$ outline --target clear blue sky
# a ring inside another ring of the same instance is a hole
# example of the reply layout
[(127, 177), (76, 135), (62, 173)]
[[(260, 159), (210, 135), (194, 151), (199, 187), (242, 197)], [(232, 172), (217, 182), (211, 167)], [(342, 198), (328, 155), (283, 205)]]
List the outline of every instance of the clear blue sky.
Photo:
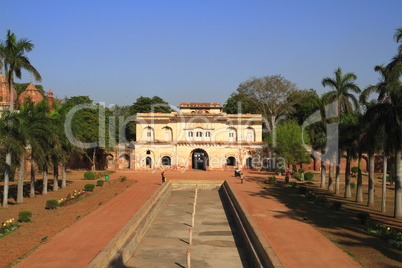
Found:
[[(340, 67), (346, 72), (354, 72), (358, 77), (357, 84), (363, 88), (378, 81), (378, 76), (373, 69), (375, 65), (388, 63), (396, 51), (397, 45), (393, 39), (395, 29), (402, 26), (402, 0), (324, 0), (282, 1), (192, 0), (130, 0), (58, 0), (16, 1), (1, 1), (0, 39), (4, 40), (7, 29), (11, 29), (18, 37), (31, 39), (36, 48), (28, 54), (31, 63), (42, 73), (44, 90), (52, 89), (57, 97), (88, 95), (96, 102), (124, 105), (132, 104), (140, 96), (159, 96), (173, 105), (185, 102), (225, 102), (238, 85), (251, 77), (280, 74), (297, 85), (301, 89), (313, 88), (320, 94), (331, 89), (321, 87), (322, 78), (333, 75), (335, 68)], [(24, 73), (21, 82), (29, 82), (29, 74)]]

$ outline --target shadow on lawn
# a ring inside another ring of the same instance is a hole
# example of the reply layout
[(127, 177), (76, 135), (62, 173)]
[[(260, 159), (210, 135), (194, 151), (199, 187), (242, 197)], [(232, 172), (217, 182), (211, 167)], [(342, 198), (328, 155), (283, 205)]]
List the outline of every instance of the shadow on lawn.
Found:
[[(289, 218), (300, 221), (309, 223), (320, 230), (327, 237), (341, 246), (341, 248), (346, 249), (358, 258), (361, 252), (358, 248), (366, 250), (367, 254), (371, 255), (375, 258), (375, 251), (389, 258), (391, 262), (395, 261), (395, 267), (399, 267), (402, 262), (402, 256), (401, 251), (395, 248), (383, 240), (368, 234), (366, 227), (359, 222), (356, 216), (360, 212), (364, 211), (370, 213), (373, 218), (369, 224), (381, 224), (381, 219), (386, 219), (387, 224), (394, 223), (394, 227), (400, 228), (400, 221), (375, 211), (371, 210), (364, 204), (357, 203), (353, 201), (331, 193), (323, 189), (319, 188), (311, 182), (298, 182), (297, 186), (304, 186), (313, 192), (321, 196), (325, 195), (330, 202), (342, 202), (343, 205), (339, 212), (326, 207), (318, 205), (299, 194), (298, 187), (294, 188), (289, 184), (284, 184), (280, 178), (277, 184), (264, 184), (264, 178), (250, 175), (247, 180), (260, 184), (262, 190), (258, 192), (250, 192), (249, 194), (253, 196), (259, 196), (266, 199), (275, 198), (280, 202), (286, 205), (290, 210), (284, 211), (274, 211), (279, 214), (274, 217), (281, 218)], [(376, 264), (382, 267), (389, 266), (390, 263), (377, 263)], [(368, 263), (364, 265), (371, 265), (372, 267), (373, 263)], [(368, 250), (364, 248), (372, 248)]]

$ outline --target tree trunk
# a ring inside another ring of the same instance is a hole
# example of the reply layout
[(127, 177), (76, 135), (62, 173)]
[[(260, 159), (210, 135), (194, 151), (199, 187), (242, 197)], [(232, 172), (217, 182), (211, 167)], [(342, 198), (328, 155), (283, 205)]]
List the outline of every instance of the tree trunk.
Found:
[(321, 179), (320, 186), (321, 188), (325, 188), (326, 186), (325, 187), (326, 181), (326, 167), (324, 159), (324, 150), (321, 150)]
[(271, 116), (271, 123), (272, 139), (272, 148), (276, 148), (276, 130), (275, 121), (276, 117), (275, 116)]
[(386, 212), (386, 193), (387, 175), (387, 157), (385, 147), (386, 147), (385, 138), (384, 139), (384, 143), (383, 168), (383, 175), (382, 192), (382, 199), (381, 212)]
[(335, 194), (340, 194), (340, 162), (338, 162), (338, 165), (336, 167), (335, 184)]
[(96, 148), (94, 148), (92, 159), (92, 171), (95, 171), (96, 169), (95, 156), (96, 158)]
[(11, 175), (11, 156), (12, 158), (11, 152), (7, 152), (6, 155), (5, 172), (4, 179), (3, 198), (2, 208), (7, 208), (8, 206), (8, 201), (9, 187), (9, 183)]
[(34, 160), (31, 159), (31, 171), (30, 188), (30, 198), (34, 198), (35, 196), (35, 165)]
[(358, 162), (358, 175), (357, 179), (356, 194), (356, 202), (363, 202), (363, 198), (362, 175), (361, 165), (362, 155), (363, 154), (359, 153)]
[(53, 176), (54, 178), (53, 187), (53, 191), (58, 191), (58, 172), (59, 174), (58, 169), (58, 163), (56, 160), (53, 164), (54, 170)]
[(395, 166), (396, 170), (395, 175), (396, 173), (395, 180), (395, 196), (394, 213), (394, 217), (397, 218), (401, 218), (402, 216), (402, 160), (401, 162), (402, 151), (398, 150), (395, 154)]
[(17, 198), (16, 203), (22, 203), (23, 201), (24, 180), (25, 174), (25, 155), (23, 152), (20, 160), (20, 164), (18, 174), (17, 194)]
[(334, 190), (333, 181), (333, 166), (331, 165), (329, 165), (329, 169), (328, 173), (329, 171), (328, 187), (328, 191), (332, 191), (331, 192)]
[(62, 189), (66, 188), (66, 164), (67, 163), (63, 162), (62, 167), (62, 182), (61, 187)]
[(344, 196), (345, 198), (349, 198), (352, 196), (351, 191), (350, 183), (351, 179), (351, 162), (350, 155), (347, 151), (346, 159), (345, 176), (345, 192)]
[(47, 167), (45, 164), (43, 167), (43, 184), (42, 195), (44, 195), (48, 193), (48, 172)]
[(369, 167), (368, 186), (368, 201), (367, 205), (370, 206), (374, 206), (374, 176), (375, 162), (375, 158), (374, 153), (369, 153)]

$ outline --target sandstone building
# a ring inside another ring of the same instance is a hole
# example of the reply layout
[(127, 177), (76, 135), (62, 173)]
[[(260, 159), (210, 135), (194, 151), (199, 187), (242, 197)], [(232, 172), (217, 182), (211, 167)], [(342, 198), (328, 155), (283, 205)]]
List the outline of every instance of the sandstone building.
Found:
[(180, 103), (178, 112), (166, 113), (138, 113), (136, 119), (136, 140), (131, 155), (119, 154), (119, 168), (129, 168), (138, 170), (159, 168), (184, 170), (188, 169), (217, 170), (236, 167), (241, 168), (252, 168), (251, 151), (263, 147), (262, 136), (262, 114), (227, 114), (222, 111), (222, 106), (218, 103)]

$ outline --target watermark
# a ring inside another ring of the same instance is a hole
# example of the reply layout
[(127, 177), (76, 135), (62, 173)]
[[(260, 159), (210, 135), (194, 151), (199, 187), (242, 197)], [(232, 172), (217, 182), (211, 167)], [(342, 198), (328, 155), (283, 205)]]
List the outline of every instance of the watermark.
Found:
[[(171, 113), (159, 113), (160, 108), (174, 107), (164, 103), (151, 105), (151, 112), (127, 116), (107, 116), (105, 102), (97, 105), (89, 104), (81, 104), (74, 107), (68, 112), (64, 124), (65, 134), (71, 144), (83, 149), (100, 148), (114, 148), (119, 147), (119, 154), (124, 151), (126, 146), (117, 146), (123, 144), (135, 146), (126, 138), (126, 128), (130, 122), (136, 122), (136, 132), (135, 151), (158, 148), (163, 151), (171, 153), (169, 163), (163, 162), (167, 160), (166, 155), (159, 157), (136, 154), (136, 165), (141, 168), (149, 166), (152, 170), (166, 166), (188, 168), (194, 166), (192, 153), (186, 157), (179, 157), (175, 147), (182, 146), (205, 149), (212, 148), (230, 148), (235, 149), (248, 148), (252, 151), (263, 146), (262, 133), (267, 131), (270, 125), (271, 149), (282, 145), (277, 142), (275, 126), (287, 118), (285, 116), (271, 117), (269, 120), (260, 115), (246, 114), (229, 114), (218, 112), (205, 112), (185, 113), (181, 110), (177, 110)], [(339, 165), (339, 123), (328, 120), (339, 116), (338, 103), (334, 102), (325, 106), (325, 116), (319, 110), (310, 115), (301, 126), (301, 134), (303, 146), (310, 152), (313, 157), (334, 166)], [(285, 168), (287, 163), (283, 157), (269, 154), (251, 155), (237, 153), (236, 161), (239, 165), (257, 169), (267, 169), (271, 170)], [(76, 137), (73, 130), (74, 117), (80, 113), (89, 112), (95, 113), (98, 125), (96, 137), (88, 141), (83, 141)], [(314, 150), (303, 139), (304, 133), (309, 126), (326, 120), (326, 144), (322, 152)], [(227, 167), (228, 158), (209, 154), (205, 164), (208, 168), (217, 169)], [(109, 105), (108, 109), (113, 111), (113, 105)], [(237, 105), (241, 110), (241, 101)], [(264, 123), (267, 127), (263, 128)]]

